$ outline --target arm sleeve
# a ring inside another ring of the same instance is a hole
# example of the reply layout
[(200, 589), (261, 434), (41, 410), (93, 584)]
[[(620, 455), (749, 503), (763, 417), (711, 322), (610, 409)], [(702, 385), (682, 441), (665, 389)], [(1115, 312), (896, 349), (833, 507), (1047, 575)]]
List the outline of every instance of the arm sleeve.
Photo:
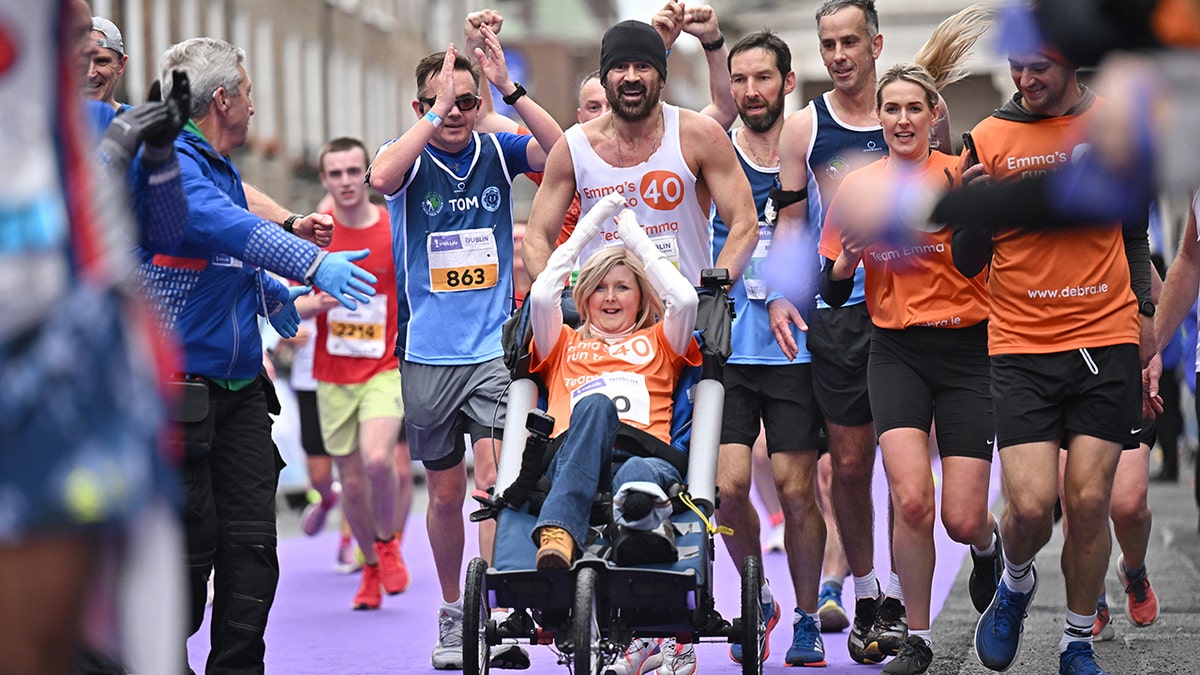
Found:
[(1025, 229), (1047, 229), (1082, 224), (1089, 221), (1065, 216), (1052, 206), (1048, 200), (1049, 183), (1045, 175), (1033, 178), (1005, 184), (970, 185), (949, 192), (937, 203), (929, 220), (938, 223), (953, 223), (961, 227), (981, 227), (995, 229), (1009, 227), (1018, 222)]
[(664, 303), (663, 332), (675, 353), (681, 355), (686, 354), (693, 337), (698, 309), (699, 299), (693, 286), (661, 253), (640, 227), (631, 211), (624, 211), (621, 215), (618, 229), (624, 245), (642, 260), (649, 282)]
[(185, 195), (177, 156), (173, 151), (165, 161), (155, 162), (147, 159), (144, 153), (140, 154), (131, 169), (131, 184), (133, 188), (134, 208), (139, 228), (141, 246), (153, 252), (164, 252), (174, 247), (183, 239), (188, 219), (188, 201)]
[(853, 276), (843, 280), (832, 280), (832, 272), (835, 261), (825, 257), (819, 279), (818, 286), (821, 297), (830, 307), (842, 307), (853, 292), (854, 282)]
[(956, 226), (952, 238), (951, 246), (952, 256), (955, 266), (962, 275), (967, 278), (972, 278), (979, 274), (990, 261), (992, 254), (992, 230), (988, 228), (975, 228)]
[(1139, 304), (1152, 301), (1150, 270), (1150, 254), (1148, 236), (1148, 214), (1134, 221), (1126, 220), (1123, 227), (1124, 248), (1130, 271), (1130, 277), (1131, 287)]

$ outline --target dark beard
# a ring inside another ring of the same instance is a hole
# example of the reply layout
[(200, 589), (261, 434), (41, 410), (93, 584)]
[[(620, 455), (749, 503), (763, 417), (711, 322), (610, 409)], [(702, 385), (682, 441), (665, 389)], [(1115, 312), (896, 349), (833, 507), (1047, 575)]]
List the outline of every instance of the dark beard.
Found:
[(613, 115), (627, 122), (634, 122), (646, 119), (651, 113), (657, 103), (657, 98), (649, 93), (649, 89), (643, 90), (643, 98), (637, 103), (632, 105), (624, 101), (621, 97), (621, 87), (613, 88), (605, 84), (605, 95)]
[(775, 124), (782, 114), (784, 107), (784, 96), (781, 90), (778, 97), (773, 101), (768, 103), (766, 113), (763, 117), (751, 118), (746, 115), (744, 111), (739, 110), (739, 115), (745, 127), (757, 133), (765, 133)]

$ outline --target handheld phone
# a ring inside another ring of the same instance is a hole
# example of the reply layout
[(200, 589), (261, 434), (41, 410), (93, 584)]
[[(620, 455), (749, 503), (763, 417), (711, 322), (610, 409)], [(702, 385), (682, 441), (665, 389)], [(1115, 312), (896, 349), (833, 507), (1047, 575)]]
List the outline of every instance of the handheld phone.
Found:
[(969, 167), (979, 163), (979, 160), (972, 134), (968, 131), (963, 133), (962, 137), (964, 146), (969, 153)]

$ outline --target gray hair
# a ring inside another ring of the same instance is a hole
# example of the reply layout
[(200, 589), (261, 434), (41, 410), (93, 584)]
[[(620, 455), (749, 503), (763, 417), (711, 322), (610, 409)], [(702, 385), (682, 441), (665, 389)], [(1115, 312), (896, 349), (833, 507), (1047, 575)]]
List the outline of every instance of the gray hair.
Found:
[(169, 96), (172, 83), (172, 70), (181, 70), (187, 73), (191, 90), (191, 103), (190, 118), (197, 119), (203, 117), (209, 110), (216, 90), (223, 87), (235, 97), (244, 77), (238, 68), (245, 60), (245, 51), (223, 40), (202, 37), (190, 39), (175, 45), (165, 52), (160, 61), (159, 76), (164, 100)]

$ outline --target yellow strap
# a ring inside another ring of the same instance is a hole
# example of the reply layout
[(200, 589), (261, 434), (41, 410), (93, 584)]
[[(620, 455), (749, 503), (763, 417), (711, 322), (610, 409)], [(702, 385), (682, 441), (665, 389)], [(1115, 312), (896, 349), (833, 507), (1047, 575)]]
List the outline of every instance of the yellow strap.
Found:
[(706, 517), (704, 513), (693, 503), (688, 493), (684, 492), (679, 495), (681, 501), (692, 511), (697, 515), (704, 524), (706, 529), (709, 534), (716, 534), (733, 535), (735, 531), (731, 528), (726, 526), (720, 526), (716, 525)]

